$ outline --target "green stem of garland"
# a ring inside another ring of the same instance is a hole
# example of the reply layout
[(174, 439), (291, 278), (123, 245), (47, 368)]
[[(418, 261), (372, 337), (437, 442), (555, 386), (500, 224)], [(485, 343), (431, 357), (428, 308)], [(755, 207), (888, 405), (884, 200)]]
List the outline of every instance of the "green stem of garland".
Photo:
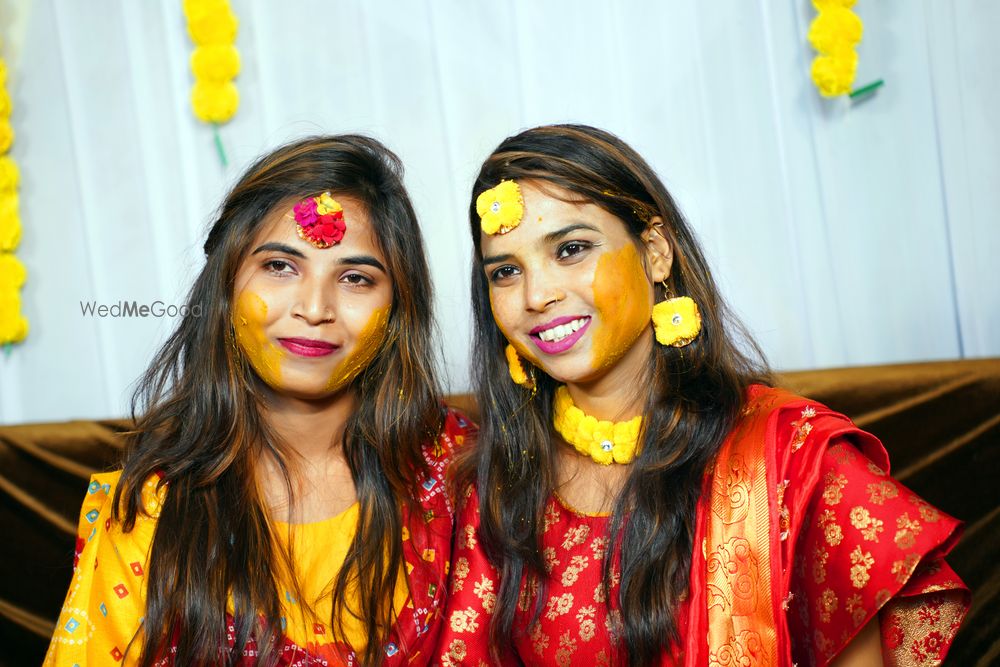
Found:
[(13, 346), (10, 342), (3, 344), (3, 350), (5, 355), (8, 359), (12, 351)]
[(879, 79), (849, 93), (849, 97), (853, 99), (873, 92), (884, 85), (884, 80)]
[(213, 123), (213, 129), (214, 141), (221, 163), (224, 168), (228, 166), (228, 162), (219, 130), (219, 126), (217, 123)]

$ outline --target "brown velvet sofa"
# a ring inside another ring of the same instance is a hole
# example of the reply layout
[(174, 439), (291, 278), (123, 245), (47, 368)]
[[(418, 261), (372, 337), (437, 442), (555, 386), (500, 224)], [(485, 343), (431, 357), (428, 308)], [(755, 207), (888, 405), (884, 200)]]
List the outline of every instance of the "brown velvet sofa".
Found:
[[(973, 605), (949, 656), (948, 665), (988, 665), (1000, 663), (1000, 419), (1000, 359), (884, 366), (786, 373), (781, 384), (843, 412), (882, 439), (892, 457), (893, 475), (938, 507), (966, 522), (965, 534), (948, 560), (973, 590)], [(91, 472), (114, 467), (125, 422), (118, 420), (0, 426), (0, 626), (0, 665), (39, 665), (70, 578), (78, 512)], [(455, 403), (474, 414), (468, 397), (456, 397)]]

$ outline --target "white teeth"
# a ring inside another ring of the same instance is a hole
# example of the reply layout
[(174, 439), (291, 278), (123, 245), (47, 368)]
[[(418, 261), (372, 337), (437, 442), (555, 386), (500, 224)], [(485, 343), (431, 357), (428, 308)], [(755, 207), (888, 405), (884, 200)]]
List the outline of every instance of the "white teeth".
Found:
[(578, 331), (586, 322), (586, 318), (579, 318), (565, 324), (558, 325), (554, 327), (541, 331), (538, 335), (541, 340), (548, 342), (558, 341)]

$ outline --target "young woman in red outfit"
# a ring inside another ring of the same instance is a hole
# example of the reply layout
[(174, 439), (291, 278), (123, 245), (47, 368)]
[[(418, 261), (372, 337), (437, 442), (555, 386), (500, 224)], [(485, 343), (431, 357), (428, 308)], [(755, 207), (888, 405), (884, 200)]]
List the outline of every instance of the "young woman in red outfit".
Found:
[(967, 590), (941, 558), (954, 543), (959, 525), (892, 480), (882, 444), (842, 416), (817, 403), (775, 388), (752, 343), (740, 346), (702, 252), (660, 179), (634, 150), (607, 132), (580, 125), (533, 128), (503, 141), (484, 163), (473, 188), (470, 221), (475, 250), (472, 283), (478, 399), (483, 414), (478, 444), (458, 469), (459, 507), (448, 604), (438, 657), (443, 664), (823, 665), (933, 664), (941, 661), (967, 606)]

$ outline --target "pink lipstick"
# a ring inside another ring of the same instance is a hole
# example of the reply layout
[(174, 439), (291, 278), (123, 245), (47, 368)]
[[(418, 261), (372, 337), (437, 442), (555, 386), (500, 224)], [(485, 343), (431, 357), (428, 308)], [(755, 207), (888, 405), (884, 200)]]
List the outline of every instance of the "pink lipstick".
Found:
[(329, 355), (339, 349), (339, 346), (319, 340), (304, 338), (279, 338), (280, 344), (294, 354), (305, 357), (320, 357)]
[[(586, 332), (591, 322), (591, 316), (566, 316), (557, 318), (543, 325), (533, 328), (529, 333), (532, 341), (541, 352), (552, 355), (558, 354), (570, 349)], [(541, 339), (539, 333), (546, 330), (581, 319), (587, 320), (578, 330), (556, 341), (546, 341)]]

